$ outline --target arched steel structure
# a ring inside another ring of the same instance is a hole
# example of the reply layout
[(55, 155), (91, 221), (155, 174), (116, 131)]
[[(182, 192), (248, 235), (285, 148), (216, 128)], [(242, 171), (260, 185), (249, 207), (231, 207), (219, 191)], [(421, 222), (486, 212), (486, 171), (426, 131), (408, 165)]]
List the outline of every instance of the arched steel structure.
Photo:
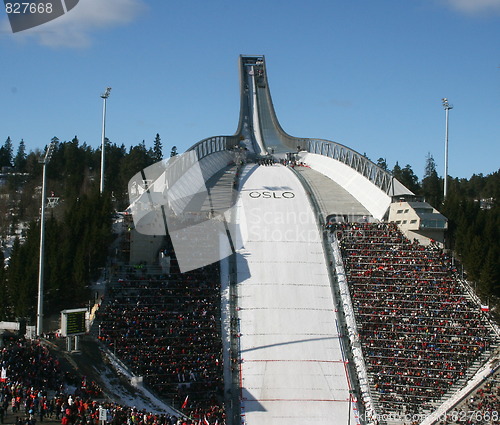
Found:
[(390, 195), (393, 179), (392, 175), (375, 164), (364, 156), (353, 150), (343, 145), (331, 141), (318, 139), (303, 139), (306, 144), (305, 148), (308, 152), (323, 155), (344, 163), (362, 175), (386, 193)]
[(191, 147), (188, 151), (195, 151), (199, 160), (209, 155), (214, 153), (232, 149), (238, 145), (239, 138), (236, 134), (232, 136), (216, 136), (207, 138), (200, 141)]

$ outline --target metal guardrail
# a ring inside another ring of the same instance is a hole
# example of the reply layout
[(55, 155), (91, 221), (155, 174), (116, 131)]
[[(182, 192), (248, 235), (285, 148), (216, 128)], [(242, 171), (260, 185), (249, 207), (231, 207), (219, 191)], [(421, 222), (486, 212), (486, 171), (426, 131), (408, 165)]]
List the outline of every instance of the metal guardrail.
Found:
[(391, 173), (381, 168), (363, 155), (344, 145), (325, 139), (299, 138), (291, 136), (283, 131), (277, 122), (277, 118), (275, 118), (278, 132), (283, 143), (291, 150), (304, 150), (310, 153), (326, 156), (341, 162), (353, 169), (362, 175), (388, 195), (392, 196), (393, 182), (394, 178)]
[(232, 136), (216, 136), (207, 138), (200, 141), (187, 150), (190, 151), (196, 151), (197, 156), (199, 160), (209, 155), (214, 153), (219, 152), (226, 150), (230, 150), (237, 146), (239, 141), (239, 136), (234, 135)]
[[(230, 399), (230, 411), (226, 412), (229, 425), (236, 425), (243, 424), (242, 415), (242, 391), (243, 387), (242, 374), (241, 343), (240, 320), (238, 314), (238, 274), (236, 252), (233, 252), (229, 257), (229, 298), (230, 320), (230, 363), (232, 381)], [(235, 176), (235, 183), (238, 183), (241, 169), (241, 164), (239, 164)], [(233, 192), (233, 202), (236, 202), (237, 192)], [(229, 238), (230, 238), (229, 229), (225, 227)]]
[[(329, 247), (332, 253), (335, 270), (335, 280), (338, 293), (340, 300), (339, 306), (343, 313), (342, 317), (346, 327), (347, 338), (350, 343), (351, 356), (358, 380), (359, 390), (363, 401), (364, 413), (364, 422), (371, 425), (377, 423), (377, 413), (375, 399), (372, 393), (368, 376), (368, 372), (362, 350), (353, 305), (343, 264), (342, 257), (337, 237), (334, 234), (329, 239)], [(379, 423), (384, 423), (380, 420)]]
[(357, 152), (345, 146), (332, 141), (320, 139), (303, 139), (306, 145), (304, 147), (308, 152), (323, 155), (339, 161), (349, 166), (362, 175), (386, 193), (388, 194), (392, 187), (393, 176), (387, 171), (381, 168), (364, 156)]

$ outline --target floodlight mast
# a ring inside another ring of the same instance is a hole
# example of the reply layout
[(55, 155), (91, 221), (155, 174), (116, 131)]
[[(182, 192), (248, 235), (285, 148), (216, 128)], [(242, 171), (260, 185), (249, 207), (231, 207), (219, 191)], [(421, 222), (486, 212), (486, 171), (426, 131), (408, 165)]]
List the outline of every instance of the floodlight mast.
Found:
[(105, 92), (100, 96), (103, 100), (103, 107), (102, 128), (102, 132), (101, 155), (101, 167), (100, 190), (101, 195), (104, 190), (104, 185), (105, 163), (105, 131), (106, 109), (106, 102), (109, 97), (111, 91), (111, 87), (107, 87)]
[(42, 196), (40, 222), (40, 243), (39, 266), (38, 293), (37, 318), (36, 333), (38, 337), (43, 337), (43, 298), (44, 276), (44, 254), (45, 232), (45, 209), (46, 187), (46, 166), (49, 162), (52, 156), (54, 150), (57, 145), (58, 141), (57, 137), (54, 137), (47, 149), (45, 156), (38, 161), (42, 164), (43, 173), (42, 178)]
[(444, 181), (443, 198), (443, 202), (446, 198), (447, 194), (448, 172), (448, 139), (449, 117), (449, 110), (453, 109), (453, 106), (449, 104), (447, 98), (442, 98), (442, 103), (445, 110), (446, 117), (445, 124), (445, 148), (444, 171)]

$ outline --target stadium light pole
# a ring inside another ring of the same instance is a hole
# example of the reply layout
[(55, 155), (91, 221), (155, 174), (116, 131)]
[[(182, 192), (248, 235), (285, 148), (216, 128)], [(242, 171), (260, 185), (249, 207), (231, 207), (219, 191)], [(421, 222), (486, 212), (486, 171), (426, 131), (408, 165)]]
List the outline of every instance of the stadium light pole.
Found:
[(36, 333), (39, 338), (43, 335), (43, 288), (44, 284), (43, 280), (44, 276), (44, 254), (45, 232), (45, 215), (46, 181), (46, 166), (50, 160), (54, 150), (58, 142), (58, 138), (54, 137), (47, 149), (45, 156), (38, 161), (42, 164), (43, 173), (42, 171), (42, 196), (40, 222), (40, 243), (39, 266), (38, 293), (37, 318)]
[(442, 98), (442, 103), (445, 110), (445, 147), (444, 170), (444, 183), (443, 198), (443, 202), (446, 198), (447, 194), (448, 170), (448, 139), (449, 117), (449, 111), (454, 107), (449, 104), (447, 98)]
[(101, 195), (104, 190), (104, 183), (105, 161), (105, 131), (106, 109), (106, 102), (109, 97), (111, 91), (111, 87), (107, 87), (105, 92), (100, 96), (103, 100), (103, 107), (102, 128), (102, 132), (101, 155), (101, 167), (100, 190)]

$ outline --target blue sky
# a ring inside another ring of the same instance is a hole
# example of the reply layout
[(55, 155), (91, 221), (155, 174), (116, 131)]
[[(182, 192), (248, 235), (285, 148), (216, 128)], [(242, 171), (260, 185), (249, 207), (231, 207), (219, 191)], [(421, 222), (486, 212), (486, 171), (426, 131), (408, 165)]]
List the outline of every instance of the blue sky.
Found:
[(449, 174), (457, 178), (498, 171), (500, 164), (500, 0), (311, 0), (307, 2), (292, 0), (195, 0), (173, 1), (147, 0), (81, 0), (75, 8), (62, 17), (34, 29), (12, 34), (5, 12), (0, 10), (0, 144), (10, 135), (16, 149), (22, 138), (30, 151), (44, 147), (54, 135), (62, 141), (77, 137), (97, 149), (101, 136), (102, 93), (108, 85), (113, 88), (107, 104), (107, 135), (112, 142), (130, 147), (144, 140), (149, 147), (159, 132), (166, 157), (174, 144), (181, 152), (205, 137), (235, 133), (239, 114), (238, 55), (265, 54), (273, 103), (282, 126), (292, 136), (324, 138), (342, 143), (375, 160), (385, 157), (389, 166), (410, 164), (421, 179), (427, 154), (431, 152), (437, 163), (440, 176), (443, 172), (445, 117), (440, 98), (447, 97), (454, 108), (450, 111)]

